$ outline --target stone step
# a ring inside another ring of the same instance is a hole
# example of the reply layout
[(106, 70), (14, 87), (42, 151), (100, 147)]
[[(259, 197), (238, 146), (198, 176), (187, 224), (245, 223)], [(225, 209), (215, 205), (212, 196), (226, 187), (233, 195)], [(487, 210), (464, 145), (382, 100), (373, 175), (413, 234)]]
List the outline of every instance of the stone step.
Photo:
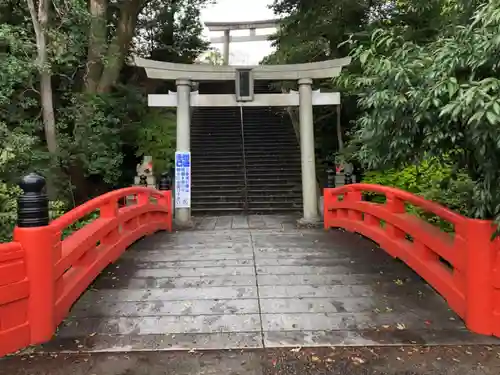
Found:
[(261, 182), (247, 181), (247, 188), (249, 192), (256, 190), (278, 189), (282, 189), (283, 191), (296, 190), (301, 189), (301, 183), (292, 181), (259, 181)]
[(192, 202), (192, 209), (204, 209), (223, 208), (228, 209), (226, 208), (235, 209), (242, 209), (245, 207), (245, 203), (242, 201), (218, 201), (198, 200)]
[(192, 189), (192, 197), (196, 197), (201, 199), (212, 200), (238, 200), (243, 198), (243, 190), (229, 189), (228, 190), (222, 189), (218, 190), (210, 189), (203, 189), (197, 188), (199, 189)]
[(225, 176), (219, 176), (197, 175), (192, 175), (192, 186), (199, 186), (209, 182), (210, 181), (214, 183), (219, 183), (217, 184), (232, 186), (239, 185), (244, 186), (245, 179), (243, 175), (233, 178)]
[[(215, 190), (210, 186), (205, 186), (203, 187), (199, 186), (196, 188), (193, 187), (192, 192), (192, 196), (205, 197), (208, 199), (229, 199), (229, 197), (235, 197), (239, 198), (244, 196), (243, 189), (219, 189)], [(255, 188), (251, 189), (248, 189), (247, 196), (250, 198), (254, 198), (266, 196), (273, 197), (282, 197), (286, 198), (297, 197), (301, 197), (301, 189), (294, 189), (287, 190), (281, 187), (274, 187), (276, 188), (262, 189)]]
[(211, 171), (219, 173), (221, 172), (236, 173), (243, 173), (244, 163), (238, 161), (238, 163), (211, 163), (201, 164), (193, 162), (191, 169), (192, 173), (204, 173), (208, 171)]
[[(224, 144), (241, 143), (243, 140), (241, 136), (224, 138), (223, 139), (212, 135), (196, 138), (193, 137), (191, 141), (191, 147), (196, 146), (202, 146), (207, 143)], [(260, 143), (267, 144), (271, 145), (277, 142), (286, 143), (290, 143), (299, 144), (294, 136), (283, 136), (267, 137), (265, 134), (260, 136), (250, 137), (245, 136), (244, 140), (246, 144), (253, 143)]]
[(256, 201), (248, 202), (248, 207), (252, 209), (259, 208), (263, 208), (286, 209), (290, 209), (301, 210), (302, 208), (302, 204), (301, 200), (295, 201), (296, 202), (288, 201), (272, 201), (264, 200), (264, 199), (260, 201)]
[[(264, 147), (262, 150), (253, 148), (251, 149), (244, 149), (247, 156), (257, 155), (261, 156), (265, 155), (278, 156), (290, 156), (290, 154), (297, 153), (299, 148), (294, 146), (282, 148), (276, 147)], [(221, 155), (226, 155), (231, 156), (236, 155), (240, 155), (242, 150), (234, 148), (230, 148), (216, 147), (209, 149), (205, 147), (202, 149), (195, 149), (191, 151), (193, 156)]]
[(293, 194), (295, 195), (290, 195), (286, 196), (282, 195), (268, 195), (264, 196), (260, 195), (258, 196), (252, 195), (248, 195), (247, 198), (249, 203), (260, 202), (291, 202), (294, 204), (301, 204), (302, 195), (297, 193)]
[[(256, 164), (247, 165), (247, 174), (270, 173), (301, 173), (301, 169), (299, 163), (268, 163), (264, 164), (260, 163)], [(220, 163), (215, 165), (215, 163), (203, 165), (193, 163), (192, 168), (192, 174), (205, 173), (209, 172), (218, 173), (224, 172), (229, 173), (241, 173), (243, 176), (243, 163), (239, 164), (231, 164), (229, 165)]]
[[(274, 150), (267, 150), (265, 153), (261, 150), (247, 150), (245, 153), (245, 157), (248, 161), (250, 159), (269, 158), (275, 158), (279, 160), (287, 160), (292, 157), (300, 157), (300, 153), (295, 149), (286, 151), (288, 150), (272, 149)], [(229, 159), (242, 158), (242, 152), (238, 151), (230, 150), (226, 151), (222, 150), (210, 151), (211, 152), (200, 151), (194, 150), (196, 151), (192, 151), (192, 155), (193, 159), (195, 158), (208, 160), (221, 159)]]
[(253, 207), (248, 207), (247, 213), (251, 215), (257, 215), (280, 214), (296, 214), (294, 213), (300, 214), (302, 211), (302, 207), (272, 207), (264, 206), (260, 207), (257, 206)]
[(237, 180), (221, 182), (221, 181), (210, 179), (205, 179), (201, 180), (193, 180), (192, 186), (192, 190), (200, 188), (207, 188), (209, 187), (213, 189), (223, 190), (232, 189), (243, 189), (245, 184), (243, 179), (240, 181)]
[[(246, 175), (249, 176), (254, 176), (274, 174), (282, 176), (283, 175), (300, 175), (301, 173), (300, 168), (293, 168), (289, 165), (278, 165), (274, 165), (260, 166), (247, 166)], [(234, 175), (243, 176), (245, 175), (243, 166), (239, 166), (228, 168), (229, 167), (208, 168), (192, 167), (192, 175), (211, 175), (218, 176), (222, 177), (228, 175)]]
[(277, 170), (263, 171), (254, 171), (248, 170), (246, 174), (247, 175), (247, 179), (252, 181), (270, 177), (274, 178), (275, 177), (279, 179), (297, 179), (301, 178), (301, 173), (296, 171)]
[[(300, 154), (294, 154), (293, 155), (277, 156), (261, 155), (263, 156), (246, 155), (245, 159), (248, 167), (255, 166), (288, 165), (288, 164), (300, 167)], [(207, 158), (197, 155), (193, 155), (192, 160), (193, 166), (198, 166), (208, 168), (213, 165), (221, 164), (222, 165), (240, 165), (239, 163), (243, 164), (243, 156), (237, 157), (230, 156), (226, 157), (219, 157), (221, 156)]]
[[(246, 135), (264, 135), (268, 133), (272, 135), (287, 134), (295, 135), (293, 128), (290, 128), (266, 124), (259, 127), (249, 128), (243, 128), (243, 134)], [(241, 127), (221, 127), (214, 124), (213, 126), (200, 128), (191, 128), (191, 134), (200, 134), (205, 135), (212, 134), (221, 135), (228, 134), (226, 135), (241, 134), (242, 132)]]
[(225, 136), (229, 137), (234, 136), (241, 136), (241, 129), (235, 128), (218, 128), (214, 126), (214, 127), (209, 128), (205, 129), (200, 129), (192, 128), (190, 133), (191, 137), (196, 136), (207, 136), (211, 135), (216, 136), (221, 136), (219, 137)]
[[(259, 173), (249, 174), (248, 172), (246, 178), (248, 183), (260, 183), (260, 181), (266, 181), (273, 180), (288, 182), (295, 182), (301, 180), (301, 174), (296, 172), (286, 173), (282, 173), (270, 172), (268, 173)], [(226, 183), (230, 183), (233, 181), (245, 181), (245, 177), (243, 173), (234, 175), (235, 174), (218, 174), (209, 171), (205, 173), (197, 172), (199, 173), (192, 173), (192, 180), (193, 184), (197, 184), (200, 181), (212, 180), (217, 181), (223, 184)]]
[(220, 208), (214, 207), (209, 209), (205, 208), (193, 208), (192, 207), (191, 212), (193, 216), (211, 216), (232, 215), (242, 215), (246, 213), (244, 209), (245, 208)]

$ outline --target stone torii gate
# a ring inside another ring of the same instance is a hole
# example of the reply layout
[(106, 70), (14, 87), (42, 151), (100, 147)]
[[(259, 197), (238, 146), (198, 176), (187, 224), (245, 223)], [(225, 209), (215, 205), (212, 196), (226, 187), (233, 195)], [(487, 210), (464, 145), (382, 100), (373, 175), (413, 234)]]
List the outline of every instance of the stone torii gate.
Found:
[[(150, 107), (177, 107), (177, 129), (176, 134), (177, 152), (190, 152), (190, 121), (191, 107), (219, 106), (223, 107), (246, 106), (299, 106), (303, 207), (303, 223), (314, 223), (319, 220), (316, 178), (314, 133), (313, 120), (313, 105), (340, 105), (340, 93), (322, 93), (318, 90), (313, 92), (312, 85), (314, 79), (331, 78), (339, 75), (343, 67), (350, 63), (350, 58), (345, 58), (305, 64), (248, 66), (223, 66), (180, 64), (149, 60), (135, 57), (135, 66), (144, 68), (150, 79), (175, 80), (177, 88), (176, 93), (160, 94), (150, 94), (147, 99)], [(253, 80), (294, 80), (298, 82), (299, 90), (284, 94), (253, 94)], [(197, 92), (192, 92), (192, 81), (236, 81), (235, 94), (212, 94), (201, 95)], [(175, 208), (176, 220), (180, 225), (187, 225), (190, 221), (190, 208)]]
[[(256, 34), (256, 29), (275, 29), (279, 23), (277, 20), (259, 20), (261, 21), (243, 22), (205, 22), (205, 26), (209, 29), (210, 32), (218, 32), (223, 31), (224, 35), (220, 37), (210, 37), (210, 43), (223, 43), (223, 59), (224, 65), (229, 65), (230, 43), (239, 42), (244, 42), (267, 41), (272, 33)], [(234, 30), (249, 30), (249, 34), (240, 36), (231, 36), (230, 32)]]

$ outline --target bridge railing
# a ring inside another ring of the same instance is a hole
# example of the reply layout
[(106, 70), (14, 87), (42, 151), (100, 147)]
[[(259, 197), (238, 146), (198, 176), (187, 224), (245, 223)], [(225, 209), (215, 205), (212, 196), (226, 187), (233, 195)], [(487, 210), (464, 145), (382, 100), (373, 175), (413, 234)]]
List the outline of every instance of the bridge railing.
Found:
[[(336, 188), (327, 188), (324, 192), (324, 228), (341, 228), (361, 234), (371, 239), (392, 256), (402, 260), (441, 294), (456, 313), (464, 319), (467, 327), (474, 332), (487, 335), (500, 336), (500, 248), (498, 240), (492, 240), (495, 227), (491, 221), (471, 219), (460, 215), (438, 204), (401, 190), (384, 186), (365, 184), (354, 184)], [(440, 218), (453, 226), (454, 231), (448, 233), (407, 211), (410, 205)], [(377, 203), (366, 200), (366, 195), (375, 194), (383, 197), (384, 203)]]
[[(48, 341), (53, 335), (58, 324), (65, 318), (73, 304), (106, 266), (113, 262), (136, 240), (160, 230), (172, 231), (171, 191), (139, 187), (121, 189), (105, 194), (87, 202), (49, 223), (47, 199), (40, 191), (34, 192), (24, 186), (24, 206), (19, 209), (19, 222), (14, 231), (14, 242), (0, 245), (0, 356), (29, 345)], [(95, 219), (64, 237), (66, 229), (90, 214), (94, 214)], [(42, 187), (39, 176), (31, 175), (33, 181)], [(125, 199), (131, 204), (122, 204)]]

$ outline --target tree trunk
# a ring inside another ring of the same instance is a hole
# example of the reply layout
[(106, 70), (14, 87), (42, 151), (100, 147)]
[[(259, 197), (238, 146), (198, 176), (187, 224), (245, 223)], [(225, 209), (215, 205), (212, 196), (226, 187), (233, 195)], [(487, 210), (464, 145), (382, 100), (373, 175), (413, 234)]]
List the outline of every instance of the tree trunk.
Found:
[[(50, 0), (39, 0), (37, 11), (33, 0), (27, 0), (27, 2), (36, 38), (37, 56), (36, 65), (38, 66), (40, 77), (40, 96), (42, 111), (42, 119), (44, 126), (44, 130), (48, 151), (53, 157), (52, 162), (56, 162), (57, 151), (58, 147), (53, 100), (53, 95), (50, 66), (48, 59), (47, 44), (47, 31), (49, 16), (49, 10)], [(55, 199), (57, 194), (54, 182), (59, 169), (53, 166), (51, 176), (48, 176), (48, 182), (47, 186), (48, 194), (51, 199)]]
[(91, 17), (91, 21), (89, 33), (89, 39), (86, 70), (85, 81), (85, 91), (91, 93), (96, 92), (103, 69), (103, 65), (101, 59), (106, 51), (107, 41), (107, 9), (108, 5), (107, 0), (90, 0), (89, 9)]
[(137, 19), (141, 4), (141, 0), (130, 0), (121, 8), (120, 17), (118, 21), (116, 34), (108, 48), (106, 58), (106, 63), (102, 72), (97, 90), (98, 92), (102, 93), (109, 92), (116, 83), (124, 63), (131, 42), (134, 35)]
[(336, 126), (338, 145), (338, 151), (339, 153), (343, 152), (344, 149), (343, 134), (341, 122), (341, 105), (340, 103), (337, 107), (337, 117)]
[(48, 20), (49, 4), (49, 0), (40, 0), (37, 13), (33, 0), (27, 0), (30, 13), (36, 37), (37, 55), (37, 64), (40, 74), (40, 89), (42, 109), (42, 115), (44, 126), (46, 140), (48, 149), (51, 154), (56, 154), (57, 150), (57, 141), (52, 88), (50, 68), (48, 60), (46, 31)]
[[(86, 69), (84, 80), (84, 93), (91, 95), (109, 93), (117, 82), (131, 43), (135, 30), (138, 15), (143, 0), (126, 0), (122, 2), (115, 33), (109, 42), (107, 25), (108, 21), (108, 0), (89, 0), (89, 6), (92, 19), (90, 27)], [(93, 195), (94, 186), (86, 177), (86, 171), (81, 161), (76, 160), (70, 169), (71, 178), (75, 187), (74, 195), (78, 205)], [(92, 105), (84, 104), (80, 117), (75, 124), (73, 132), (76, 146), (80, 148), (85, 146), (85, 127), (92, 115)]]

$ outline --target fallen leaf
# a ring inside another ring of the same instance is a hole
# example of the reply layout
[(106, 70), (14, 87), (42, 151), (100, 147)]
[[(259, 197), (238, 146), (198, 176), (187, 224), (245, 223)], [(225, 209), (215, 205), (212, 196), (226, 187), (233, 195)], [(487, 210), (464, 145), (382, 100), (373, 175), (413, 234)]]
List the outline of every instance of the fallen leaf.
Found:
[(402, 323), (397, 323), (396, 327), (398, 330), (402, 330), (406, 329), (406, 326)]
[(317, 362), (321, 359), (320, 358), (316, 356), (312, 356), (311, 359), (313, 362)]
[(364, 364), (366, 361), (364, 359), (357, 357), (352, 357), (351, 360), (355, 363), (360, 364)]
[(397, 279), (393, 281), (395, 282), (394, 283), (399, 286), (403, 285), (404, 283), (401, 279)]
[(290, 351), (296, 353), (298, 352), (302, 349), (299, 345), (299, 347), (291, 349)]
[(96, 335), (96, 332), (94, 332), (90, 334), (89, 337), (92, 337)]

